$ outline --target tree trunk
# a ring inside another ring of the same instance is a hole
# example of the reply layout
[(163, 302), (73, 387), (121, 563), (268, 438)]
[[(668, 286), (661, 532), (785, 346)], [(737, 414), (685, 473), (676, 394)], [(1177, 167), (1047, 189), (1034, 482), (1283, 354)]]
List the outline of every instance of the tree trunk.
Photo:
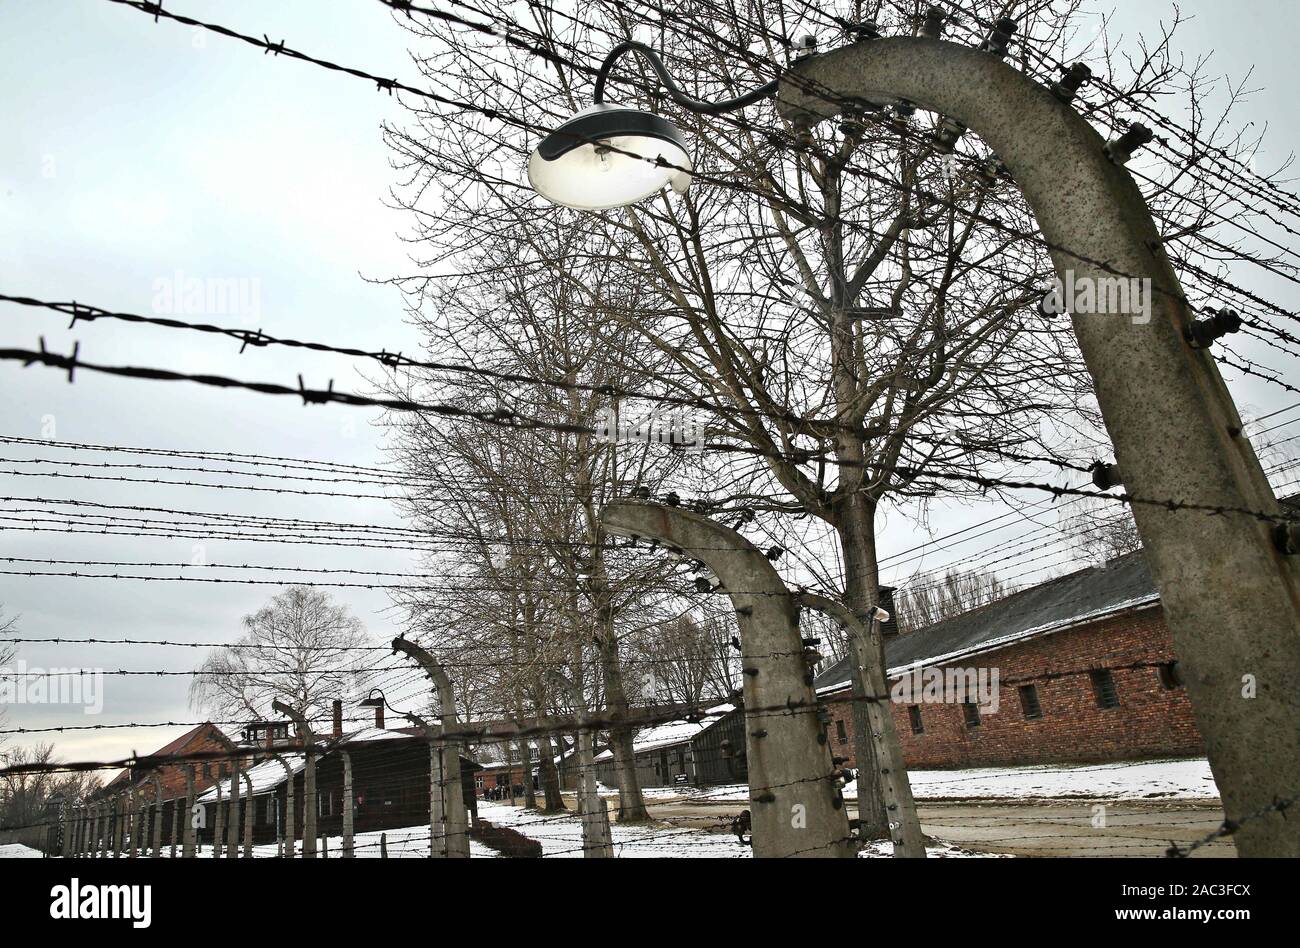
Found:
[[(869, 613), (879, 603), (879, 576), (876, 552), (875, 521), (876, 501), (861, 493), (854, 493), (839, 513), (836, 524), (843, 552), (845, 572), (845, 605), (860, 617), (871, 628)], [(861, 835), (867, 839), (890, 838), (881, 777), (873, 743), (869, 738), (870, 730), (866, 706), (861, 702), (854, 702), (853, 719), (855, 732), (865, 738), (855, 742), (858, 796), (858, 816), (861, 821)], [(883, 646), (877, 639), (868, 658), (884, 667)]]
[[(649, 817), (637, 775), (633, 743), (635, 731), (632, 727), (614, 727), (610, 733), (611, 747), (619, 779), (619, 810), (617, 818), (620, 823), (647, 821)], [(597, 645), (602, 673), (607, 713), (616, 720), (628, 714), (628, 705), (619, 662), (617, 639), (614, 634), (612, 618), (605, 607), (602, 611), (600, 635)]]
[(539, 748), (542, 758), (539, 762), (539, 772), (544, 798), (543, 812), (563, 811), (567, 809), (561, 795), (557, 770), (554, 761), (554, 756), (552, 744), (548, 735), (542, 735), (539, 739)]
[[(531, 747), (528, 741), (524, 741), (519, 744), (522, 776), (521, 782), (524, 790), (524, 802), (525, 808), (537, 810), (537, 799), (532, 777), (532, 758)], [(514, 801), (513, 776), (510, 776), (511, 792), (512, 806)], [(522, 719), (522, 710), (519, 715)]]

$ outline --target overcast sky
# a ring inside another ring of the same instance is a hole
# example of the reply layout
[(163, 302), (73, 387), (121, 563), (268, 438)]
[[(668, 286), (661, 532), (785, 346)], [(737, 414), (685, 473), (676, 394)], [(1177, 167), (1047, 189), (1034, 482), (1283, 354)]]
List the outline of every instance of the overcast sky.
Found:
[[(363, 280), (410, 271), (398, 236), (408, 222), (382, 204), (393, 177), (380, 135), (380, 121), (400, 117), (398, 101), (359, 81), (290, 61), (98, 0), (0, 0), (0, 292), (145, 313), (156, 310), (158, 292), (190, 278), (244, 281), (241, 304), (211, 321), (367, 349), (416, 350), (420, 340), (404, 322), (398, 293)], [(289, 456), (363, 465), (384, 463), (382, 435), (369, 411), (170, 383), (143, 382), (81, 373), (72, 386), (55, 370), (0, 363), (0, 435), (86, 443)], [(0, 604), (25, 636), (230, 641), (239, 634), (239, 618), (261, 606), (275, 587), (0, 576)], [(61, 353), (79, 340), (82, 358), (94, 362), (175, 368), (292, 384), (299, 371), (310, 385), (364, 388), (355, 361), (282, 349), (239, 350), (233, 341), (105, 321), (68, 328), (66, 316), (0, 303), (0, 346), (33, 348), (39, 336)], [(1199, 1), (1181, 5), (1194, 18), (1181, 32), (1180, 46), (1192, 56), (1214, 52), (1213, 71), (1241, 78), (1252, 67), (1259, 94), (1241, 109), (1242, 120), (1271, 126), (1261, 165), (1269, 169), (1297, 146), (1294, 91), (1300, 84), (1290, 3)], [(407, 56), (407, 35), (374, 0), (171, 0), (167, 7), (385, 75), (419, 79)], [(25, 476), (37, 467), (0, 461), (0, 509), (34, 497), (382, 524), (400, 523), (388, 502)], [(93, 718), (61, 706), (10, 706), (8, 727), (200, 720), (186, 700), (187, 678), (108, 677), (104, 712)], [(0, 530), (0, 557), (190, 563), (194, 539), (100, 537)], [(415, 565), (405, 553), (206, 541), (206, 561), (402, 571)], [(198, 649), (31, 645), (18, 653), (29, 666), (189, 670), (203, 657)], [(64, 760), (152, 750), (179, 733), (167, 727), (54, 736)], [(350, 589), (338, 592), (381, 642), (397, 630), (384, 592)], [(52, 458), (117, 463), (149, 459), (0, 443), (0, 459)], [(1260, 414), (1295, 402), (1283, 390), (1229, 378), (1238, 403)], [(985, 505), (937, 507), (930, 527), (941, 534), (1003, 512)], [(1295, 288), (1241, 266), (1232, 276), (1239, 283), (1296, 310)], [(1125, 33), (1150, 32), (1164, 4), (1127, 4), (1116, 16)], [(925, 537), (896, 515), (887, 522), (883, 553), (909, 548)], [(67, 468), (68, 472), (147, 478), (169, 477), (165, 472)]]

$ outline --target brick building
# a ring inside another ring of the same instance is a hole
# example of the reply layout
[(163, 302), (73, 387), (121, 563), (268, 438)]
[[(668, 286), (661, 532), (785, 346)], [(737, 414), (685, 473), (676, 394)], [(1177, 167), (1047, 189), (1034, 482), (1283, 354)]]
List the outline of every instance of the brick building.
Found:
[[(1139, 552), (1032, 587), (980, 608), (914, 632), (885, 636), (885, 654), (892, 695), (891, 708), (907, 765), (912, 768), (947, 768), (1201, 755), (1205, 752), (1174, 660), (1173, 645), (1145, 559)], [(814, 684), (831, 711), (828, 733), (835, 755), (853, 760), (853, 712), (847, 663), (839, 660), (819, 675)], [(938, 694), (938, 689), (905, 689), (898, 683), (962, 678), (958, 671), (997, 676), (996, 703), (981, 704), (971, 695)]]
[[(158, 776), (164, 801), (184, 798), (186, 790), (186, 766), (183, 761), (173, 764), (163, 765), (152, 771), (130, 769), (121, 771), (97, 793), (96, 797), (112, 797), (135, 787), (144, 801), (152, 802), (154, 793), (153, 776)], [(158, 757), (178, 755), (231, 752), (236, 746), (215, 724), (206, 721), (155, 751), (149, 756)], [(216, 782), (216, 765), (197, 760), (193, 762), (196, 792), (201, 793)]]

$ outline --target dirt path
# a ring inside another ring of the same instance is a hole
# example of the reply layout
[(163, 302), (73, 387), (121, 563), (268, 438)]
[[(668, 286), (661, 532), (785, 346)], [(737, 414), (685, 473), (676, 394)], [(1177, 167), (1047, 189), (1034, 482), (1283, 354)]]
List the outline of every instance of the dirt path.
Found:
[[(926, 834), (971, 850), (1027, 856), (1162, 857), (1172, 841), (1183, 846), (1210, 833), (1221, 825), (1224, 813), (1216, 802), (1118, 802), (1111, 800), (1071, 800), (1031, 802), (969, 801), (922, 803), (918, 811)], [(717, 826), (721, 815), (740, 811), (742, 803), (650, 802), (651, 815), (684, 825)], [(1220, 839), (1196, 851), (1195, 857), (1233, 857), (1236, 851), (1230, 841)]]

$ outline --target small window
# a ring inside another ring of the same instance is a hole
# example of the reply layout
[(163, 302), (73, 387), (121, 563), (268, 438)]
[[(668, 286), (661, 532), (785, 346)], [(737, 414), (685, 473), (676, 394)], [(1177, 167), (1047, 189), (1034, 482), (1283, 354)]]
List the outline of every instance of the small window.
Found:
[(972, 701), (967, 700), (962, 703), (965, 722), (967, 728), (971, 729), (980, 727), (982, 722), (978, 706)]
[(1171, 662), (1160, 665), (1157, 669), (1160, 683), (1164, 689), (1169, 690), (1177, 689), (1183, 687), (1183, 682), (1180, 668), (1177, 662)]
[(844, 719), (837, 719), (835, 723), (837, 740), (839, 744), (848, 744), (848, 739)]
[(1018, 688), (1023, 715), (1026, 720), (1036, 720), (1041, 718), (1043, 714), (1036, 686), (1032, 685), (1026, 685)]
[(924, 733), (924, 727), (920, 707), (916, 705), (911, 705), (908, 709), (909, 718), (912, 734), (920, 734)]
[(1090, 677), (1097, 702), (1099, 707), (1105, 709), (1117, 708), (1120, 704), (1113, 676), (1110, 671), (1102, 669), (1090, 672)]

